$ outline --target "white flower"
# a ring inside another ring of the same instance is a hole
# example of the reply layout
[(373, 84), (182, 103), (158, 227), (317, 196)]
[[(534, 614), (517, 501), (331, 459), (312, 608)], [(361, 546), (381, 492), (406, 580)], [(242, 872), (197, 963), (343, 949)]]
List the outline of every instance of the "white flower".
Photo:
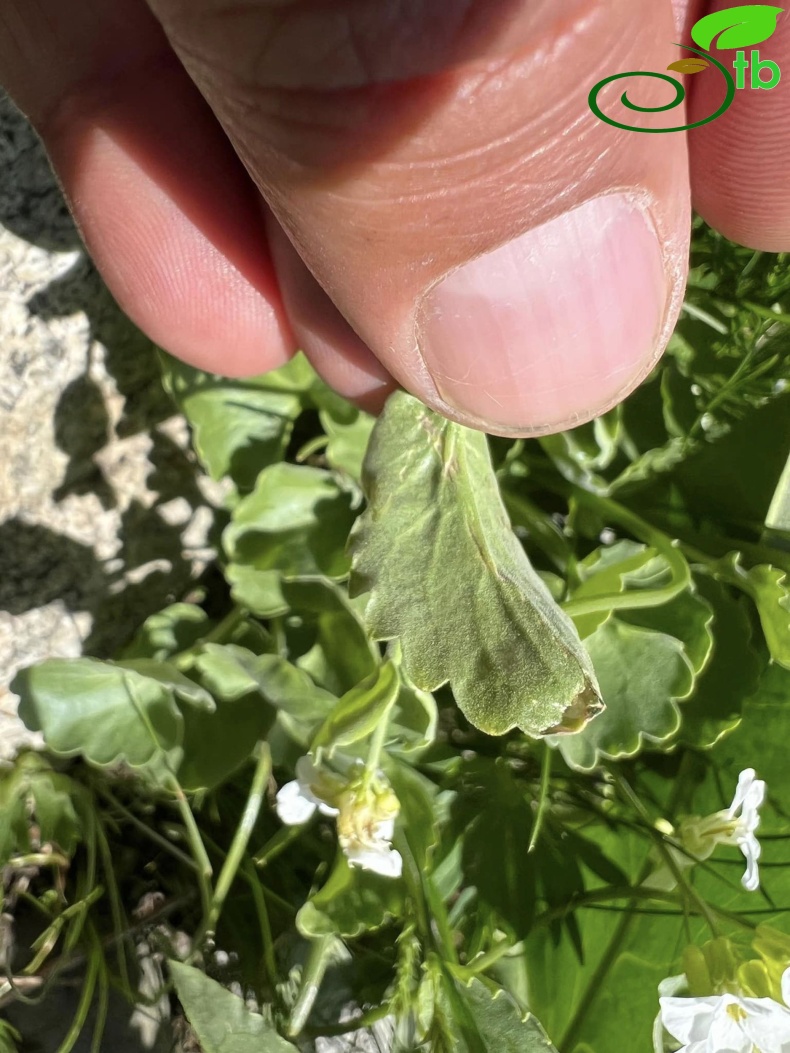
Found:
[(298, 825), (308, 821), (316, 812), (336, 818), (339, 844), (351, 866), (357, 866), (387, 877), (399, 877), (402, 872), (402, 856), (391, 846), (395, 819), (401, 806), (383, 774), (379, 772), (372, 778), (363, 770), (347, 779), (317, 767), (309, 756), (303, 756), (296, 764), (297, 779), (284, 785), (277, 794), (276, 809), (279, 818), (287, 825)]
[[(758, 861), (761, 854), (761, 847), (755, 834), (760, 822), (759, 809), (765, 799), (766, 783), (756, 778), (755, 769), (747, 768), (740, 773), (735, 795), (729, 808), (703, 818), (694, 816), (681, 820), (677, 831), (664, 822), (656, 825), (663, 833), (674, 834), (681, 847), (666, 846), (676, 869), (682, 871), (710, 857), (718, 845), (732, 845), (740, 847), (746, 859), (746, 870), (741, 881), (746, 891), (756, 891), (759, 887)], [(663, 862), (643, 883), (644, 887), (670, 890), (676, 886), (677, 878), (667, 863)]]
[(742, 879), (743, 887), (750, 892), (759, 889), (758, 861), (762, 850), (755, 834), (760, 822), (759, 809), (765, 799), (766, 783), (756, 778), (755, 769), (747, 768), (740, 773), (735, 795), (729, 808), (702, 819), (694, 818), (684, 820), (680, 825), (679, 836), (683, 845), (696, 859), (703, 860), (709, 857), (717, 845), (738, 845), (746, 859), (746, 871)]
[[(678, 1053), (790, 1053), (790, 1009), (769, 998), (749, 998), (728, 993), (705, 997), (660, 997), (660, 1015), (663, 1026), (672, 1037), (684, 1044)], [(790, 970), (786, 970), (782, 980), (782, 991), (786, 1001), (790, 995)]]
[(310, 756), (302, 756), (297, 762), (295, 768), (297, 779), (286, 784), (278, 791), (276, 798), (276, 812), (281, 821), (287, 825), (299, 825), (308, 821), (317, 809), (322, 814), (329, 816), (338, 816), (339, 809), (328, 803), (327, 798), (334, 800), (345, 788), (346, 782), (326, 772), (317, 769)]

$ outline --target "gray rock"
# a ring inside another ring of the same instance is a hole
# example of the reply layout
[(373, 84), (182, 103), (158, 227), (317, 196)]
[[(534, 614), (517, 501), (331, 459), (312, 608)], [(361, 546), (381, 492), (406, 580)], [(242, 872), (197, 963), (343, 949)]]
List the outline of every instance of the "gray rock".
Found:
[(162, 389), (155, 349), (119, 310), (87, 257), (37, 136), (7, 98), (0, 95), (0, 347), (0, 426), (4, 452), (0, 465), (0, 758), (11, 756), (30, 736), (15, 718), (16, 699), (7, 688), (17, 669), (44, 658), (85, 653), (107, 657), (125, 642), (146, 615), (184, 594), (210, 554), (206, 534), (211, 521), (209, 493), (216, 495), (197, 471), (189, 448), (187, 429)]

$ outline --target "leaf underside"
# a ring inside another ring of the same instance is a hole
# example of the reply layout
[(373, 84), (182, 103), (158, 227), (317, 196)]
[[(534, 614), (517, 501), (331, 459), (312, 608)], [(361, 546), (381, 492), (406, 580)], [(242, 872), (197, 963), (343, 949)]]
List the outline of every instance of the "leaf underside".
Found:
[(578, 729), (602, 707), (594, 671), (571, 620), (561, 611), (530, 564), (507, 519), (484, 435), (440, 417), (404, 393), (393, 395), (374, 429), (362, 474), (369, 504), (351, 534), (352, 595), (370, 591), (365, 620), (375, 640), (401, 639), (404, 667), (415, 685), (430, 691), (449, 681), (460, 708), (474, 725), (489, 734), (502, 734), (517, 726), (530, 735)]

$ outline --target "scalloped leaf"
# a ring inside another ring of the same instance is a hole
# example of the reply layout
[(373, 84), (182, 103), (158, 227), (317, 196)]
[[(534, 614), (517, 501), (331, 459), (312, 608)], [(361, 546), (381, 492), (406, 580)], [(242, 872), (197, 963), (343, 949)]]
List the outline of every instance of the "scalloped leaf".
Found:
[(53, 753), (64, 756), (82, 755), (87, 761), (102, 768), (122, 761), (132, 767), (157, 770), (164, 760), (174, 770), (180, 761), (184, 719), (177, 700), (207, 712), (214, 711), (215, 704), (209, 693), (171, 666), (151, 660), (140, 660), (121, 663), (105, 662), (90, 658), (49, 660), (21, 671), (10, 686), (21, 697), (19, 715), (29, 729), (42, 732), (47, 745)]
[(595, 673), (571, 620), (561, 611), (530, 564), (507, 519), (484, 435), (438, 416), (409, 395), (393, 394), (373, 431), (362, 475), (369, 504), (351, 534), (352, 596), (371, 591), (365, 614), (369, 631), (376, 640), (401, 640), (404, 671), (417, 686), (429, 692), (449, 681), (460, 708), (474, 725), (490, 734), (502, 734), (517, 726), (530, 735), (578, 728), (602, 708)]
[(552, 745), (558, 745), (567, 763), (576, 770), (592, 771), (602, 758), (615, 760), (636, 755), (646, 742), (658, 743), (666, 741), (677, 732), (680, 725), (680, 713), (677, 702), (689, 696), (694, 684), (694, 669), (682, 643), (673, 636), (628, 624), (614, 618), (601, 626), (586, 641), (600, 683), (606, 710), (577, 735), (553, 738)]
[(716, 46), (718, 50), (746, 48), (762, 43), (771, 37), (776, 30), (778, 15), (785, 9), (771, 5), (755, 4), (736, 7), (714, 12), (697, 21), (691, 31), (692, 40), (700, 47), (709, 51), (717, 37)]

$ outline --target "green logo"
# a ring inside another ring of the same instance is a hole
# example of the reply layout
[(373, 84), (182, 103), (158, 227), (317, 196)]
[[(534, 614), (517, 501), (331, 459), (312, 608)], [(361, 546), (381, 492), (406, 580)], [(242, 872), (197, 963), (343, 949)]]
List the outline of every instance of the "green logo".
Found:
[[(681, 81), (664, 73), (637, 71), (615, 74), (597, 83), (589, 93), (589, 105), (595, 115), (604, 122), (620, 129), (655, 134), (689, 130), (707, 124), (723, 115), (734, 102), (736, 90), (746, 88), (746, 71), (750, 70), (750, 85), (753, 90), (771, 90), (779, 84), (782, 72), (776, 62), (761, 59), (759, 51), (754, 48), (747, 59), (745, 50), (770, 39), (776, 29), (778, 16), (784, 9), (775, 6), (759, 4), (739, 6), (707, 15), (694, 25), (690, 35), (697, 46), (676, 45), (698, 57), (686, 57), (670, 64), (666, 69), (682, 74), (697, 74), (714, 65), (725, 78), (727, 89), (724, 101), (715, 113), (692, 124), (666, 128), (642, 128), (624, 124), (605, 115), (598, 104), (599, 93), (610, 83), (628, 77), (650, 77), (667, 82), (674, 88), (675, 98), (665, 105), (656, 107), (642, 107), (631, 101), (625, 91), (621, 97), (622, 104), (632, 111), (644, 113), (667, 112), (683, 104), (687, 91)], [(715, 39), (717, 50), (737, 50), (734, 66), (736, 77), (709, 52)]]

